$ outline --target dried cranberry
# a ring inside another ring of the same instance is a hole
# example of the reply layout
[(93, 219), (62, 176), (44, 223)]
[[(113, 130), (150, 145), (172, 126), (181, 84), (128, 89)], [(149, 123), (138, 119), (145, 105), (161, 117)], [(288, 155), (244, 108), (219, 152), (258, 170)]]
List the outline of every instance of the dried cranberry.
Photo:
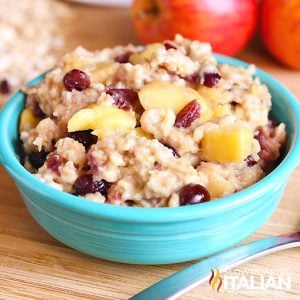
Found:
[(57, 148), (55, 144), (56, 142), (53, 138), (52, 143), (52, 145), (50, 149), (50, 152), (53, 152), (57, 150)]
[(257, 139), (261, 147), (263, 147), (261, 146), (265, 143), (265, 139), (267, 139), (267, 135), (265, 133), (262, 129), (263, 128), (259, 128), (258, 133), (253, 137), (256, 139)]
[(59, 169), (63, 162), (61, 158), (58, 154), (52, 153), (47, 157), (46, 164), (47, 168), (51, 169), (54, 172), (58, 175), (60, 176), (60, 172)]
[(84, 90), (88, 88), (90, 84), (90, 77), (84, 72), (80, 70), (76, 69), (73, 69), (68, 72), (65, 75), (63, 79), (63, 82), (67, 90), (70, 91), (73, 89), (80, 91)]
[(91, 133), (93, 131), (91, 130), (84, 130), (80, 131), (77, 131), (68, 133), (68, 137), (69, 137), (81, 143), (86, 147), (84, 148), (88, 148), (93, 144), (97, 143), (97, 136), (96, 136)]
[(8, 94), (10, 91), (10, 86), (7, 80), (5, 79), (4, 79), (0, 81), (0, 93), (4, 94)]
[(280, 156), (280, 150), (282, 146), (284, 143), (284, 141), (276, 139), (276, 137), (274, 137), (275, 133), (275, 129), (273, 128), (260, 128), (258, 134), (254, 136), (258, 141), (260, 145), (261, 149), (261, 150), (258, 154), (261, 159), (266, 162), (271, 162), (277, 160)]
[(91, 170), (91, 167), (88, 165), (86, 165), (81, 169), (86, 172)]
[(45, 113), (41, 110), (39, 103), (36, 101), (34, 101), (33, 104), (33, 109), (32, 107), (33, 113), (33, 115), (37, 117), (38, 118), (43, 118), (45, 117)]
[(274, 128), (279, 125), (279, 123), (275, 117), (271, 115), (269, 115), (268, 118), (268, 125), (273, 128)]
[(197, 71), (197, 73), (195, 73), (188, 75), (184, 77), (181, 77), (184, 79), (189, 82), (193, 84), (198, 84), (200, 81), (200, 75)]
[(180, 128), (186, 128), (190, 126), (194, 121), (200, 117), (200, 111), (201, 107), (198, 101), (196, 100), (194, 100), (190, 102), (177, 114), (174, 126)]
[(110, 95), (113, 99), (117, 107), (126, 111), (130, 110), (131, 108), (135, 110), (141, 109), (141, 105), (139, 100), (138, 93), (130, 89), (123, 88), (119, 88), (109, 87), (106, 89), (106, 93)]
[(128, 51), (126, 52), (115, 57), (114, 56), (114, 61), (121, 63), (128, 63), (129, 61), (130, 56), (134, 53), (132, 51)]
[(126, 200), (125, 203), (127, 206), (131, 207), (135, 205), (135, 202), (132, 200)]
[(251, 167), (257, 164), (257, 161), (254, 160), (253, 156), (249, 155), (245, 160), (246, 163), (248, 167)]
[(166, 42), (162, 43), (164, 44), (166, 50), (173, 49), (177, 49), (177, 47), (173, 44), (170, 42)]
[(33, 152), (28, 155), (28, 159), (30, 163), (33, 167), (37, 169), (41, 167), (44, 163), (49, 152), (47, 152), (43, 150), (35, 152)]
[(161, 163), (160, 163), (156, 161), (154, 163), (154, 168), (157, 170), (161, 170), (162, 168), (162, 167)]
[(210, 87), (210, 88), (215, 86), (220, 80), (221, 79), (221, 75), (217, 73), (209, 73), (205, 72), (203, 75), (203, 85), (207, 86), (205, 87)]
[(235, 109), (239, 104), (239, 103), (235, 101), (231, 101), (230, 104), (233, 109)]
[(209, 201), (210, 199), (210, 195), (206, 188), (199, 184), (189, 184), (184, 186), (180, 189), (179, 194), (180, 205), (184, 206), (185, 205), (197, 204)]
[(172, 150), (173, 156), (177, 158), (180, 158), (181, 156), (177, 150), (175, 148), (168, 144), (163, 142), (161, 142), (164, 146)]
[(99, 192), (104, 196), (106, 197), (107, 195), (108, 188), (110, 187), (110, 183), (109, 183), (103, 179), (101, 180), (94, 181), (93, 179), (93, 175), (91, 174), (86, 174), (78, 177), (74, 185), (76, 192), (79, 195), (85, 195), (89, 193), (94, 193)]

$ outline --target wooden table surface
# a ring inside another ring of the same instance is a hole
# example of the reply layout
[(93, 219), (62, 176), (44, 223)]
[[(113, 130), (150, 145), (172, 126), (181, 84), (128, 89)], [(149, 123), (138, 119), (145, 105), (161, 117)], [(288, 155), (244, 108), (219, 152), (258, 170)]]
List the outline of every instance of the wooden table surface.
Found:
[[(155, 282), (192, 263), (157, 266), (143, 266), (129, 265), (111, 262), (87, 256), (69, 248), (56, 240), (38, 226), (28, 213), (18, 192), (13, 182), (1, 166), (0, 169), (0, 299), (126, 299)], [(99, 8), (70, 4), (70, 8), (74, 11), (75, 17), (66, 51), (80, 44), (90, 49), (99, 49), (103, 47), (132, 42), (137, 43), (127, 9)], [(230, 290), (221, 289), (219, 293), (212, 290), (207, 282), (180, 298), (184, 299), (300, 299), (300, 249), (290, 249), (261, 258), (240, 267), (236, 271), (247, 273), (255, 271), (266, 276), (275, 272), (287, 270), (291, 276), (291, 289), (285, 290), (249, 290), (245, 288), (234, 292)], [(281, 202), (270, 220), (250, 238), (246, 242), (269, 236), (291, 232), (300, 229), (300, 168), (298, 167), (290, 178)], [(282, 68), (266, 54), (256, 39), (239, 57), (258, 66), (273, 75), (289, 88), (300, 99), (300, 73)], [(260, 280), (256, 275), (255, 280)]]

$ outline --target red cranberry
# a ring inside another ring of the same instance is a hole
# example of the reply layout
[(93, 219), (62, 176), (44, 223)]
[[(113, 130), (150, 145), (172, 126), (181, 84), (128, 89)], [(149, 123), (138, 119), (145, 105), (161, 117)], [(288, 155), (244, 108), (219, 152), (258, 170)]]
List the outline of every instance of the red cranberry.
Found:
[(221, 77), (221, 75), (217, 73), (209, 73), (205, 72), (203, 75), (203, 85), (204, 85), (211, 88), (212, 87), (213, 87), (220, 81)]
[(52, 153), (47, 157), (46, 164), (47, 168), (51, 169), (54, 172), (58, 175), (60, 176), (60, 172), (59, 169), (63, 162), (61, 158), (58, 154)]
[(110, 95), (113, 99), (117, 107), (126, 111), (130, 110), (131, 108), (135, 110), (141, 109), (141, 105), (139, 100), (138, 93), (130, 89), (123, 88), (119, 88), (109, 87), (106, 89), (106, 93)]
[(253, 137), (256, 139), (257, 139), (260, 145), (261, 147), (262, 145), (263, 144), (265, 139), (266, 139), (266, 135), (262, 129), (263, 128), (259, 128), (258, 133)]
[(254, 160), (253, 156), (249, 155), (245, 160), (246, 163), (248, 167), (251, 167), (257, 164), (257, 161)]
[(94, 193), (99, 192), (104, 196), (106, 197), (107, 195), (108, 188), (110, 187), (110, 183), (109, 183), (103, 179), (101, 180), (94, 181), (93, 179), (93, 175), (91, 174), (86, 174), (78, 177), (74, 185), (76, 192), (79, 195), (85, 195), (89, 193)]
[(37, 117), (38, 118), (43, 118), (45, 117), (45, 113), (41, 110), (39, 103), (36, 101), (34, 101), (33, 104), (33, 115)]
[(56, 144), (56, 140), (54, 138), (52, 141), (52, 145), (50, 149), (50, 152), (52, 152), (56, 151), (57, 148), (55, 144)]
[(161, 170), (162, 168), (162, 167), (161, 163), (160, 163), (156, 161), (154, 163), (154, 168), (157, 170)]
[(10, 87), (9, 82), (5, 79), (4, 79), (0, 81), (0, 93), (4, 94), (8, 94), (10, 91)]
[(134, 53), (132, 51), (128, 51), (126, 52), (115, 57), (114, 56), (114, 61), (121, 63), (128, 63), (129, 61), (130, 56)]
[(135, 205), (135, 202), (132, 200), (126, 200), (125, 203), (127, 206), (131, 207)]
[(37, 169), (41, 167), (44, 163), (49, 152), (44, 152), (46, 151), (42, 150), (38, 152), (33, 152), (28, 155), (28, 159), (30, 163), (33, 167)]
[(168, 144), (163, 142), (161, 142), (164, 146), (172, 150), (173, 156), (177, 158), (180, 158), (181, 156), (177, 150), (175, 148)]
[(68, 137), (69, 137), (81, 143), (86, 147), (84, 148), (88, 148), (93, 144), (97, 143), (97, 136), (96, 136), (91, 133), (93, 131), (91, 130), (85, 130), (81, 131), (77, 131), (68, 133)]
[(187, 205), (197, 204), (209, 201), (210, 199), (210, 195), (206, 188), (199, 184), (189, 184), (182, 187), (179, 192), (180, 205), (182, 206)]
[(76, 69), (73, 69), (68, 72), (65, 75), (63, 79), (63, 82), (65, 86), (68, 91), (72, 91), (72, 89), (74, 89), (78, 91), (82, 91), (88, 88), (90, 84), (90, 79), (88, 75), (84, 72), (80, 70)]
[(200, 81), (200, 75), (197, 71), (196, 73), (191, 74), (184, 77), (181, 77), (184, 79), (189, 82), (193, 84), (198, 84)]
[(186, 128), (190, 126), (194, 121), (200, 117), (200, 111), (201, 107), (198, 101), (196, 100), (194, 100), (190, 102), (177, 114), (174, 126), (180, 128)]
[(271, 162), (277, 160), (280, 156), (280, 149), (283, 145), (284, 142), (279, 140), (274, 137), (275, 132), (274, 128), (260, 128), (258, 133), (255, 137), (258, 141), (260, 145), (261, 149), (261, 150), (258, 154), (261, 159), (266, 162)]
[(270, 115), (268, 117), (268, 125), (272, 128), (274, 128), (278, 126), (279, 124), (278, 120), (274, 117), (275, 116)]
[(162, 43), (164, 44), (166, 50), (173, 49), (177, 49), (177, 47), (173, 44), (170, 42), (166, 42)]
[(230, 104), (232, 109), (234, 109), (240, 104), (234, 101), (231, 101)]

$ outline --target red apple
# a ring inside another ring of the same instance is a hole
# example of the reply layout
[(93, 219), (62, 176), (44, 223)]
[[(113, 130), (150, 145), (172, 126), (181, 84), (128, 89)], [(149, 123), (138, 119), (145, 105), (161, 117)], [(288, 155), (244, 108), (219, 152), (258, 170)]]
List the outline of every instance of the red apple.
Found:
[(194, 40), (206, 41), (211, 43), (215, 52), (231, 55), (238, 53), (246, 44), (254, 33), (256, 26), (258, 6), (257, 0), (134, 0), (132, 7), (132, 19), (139, 38), (144, 43), (160, 42), (166, 39), (173, 39), (175, 34), (179, 33), (185, 37)]
[(262, 4), (261, 19), (261, 35), (264, 43), (269, 52), (283, 64), (289, 67), (300, 70), (300, 0), (263, 0)]

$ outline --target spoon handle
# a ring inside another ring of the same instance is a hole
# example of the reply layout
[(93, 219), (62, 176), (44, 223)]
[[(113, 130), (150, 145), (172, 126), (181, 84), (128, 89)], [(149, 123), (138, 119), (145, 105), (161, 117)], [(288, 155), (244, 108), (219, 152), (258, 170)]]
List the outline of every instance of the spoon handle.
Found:
[(221, 271), (225, 271), (256, 258), (278, 251), (294, 247), (300, 246), (300, 231), (294, 233), (271, 237), (246, 244), (226, 251), (203, 260), (188, 267), (164, 279), (142, 291), (129, 299), (132, 300), (158, 300), (175, 299), (203, 282), (208, 281), (211, 275), (211, 270), (217, 268)]

